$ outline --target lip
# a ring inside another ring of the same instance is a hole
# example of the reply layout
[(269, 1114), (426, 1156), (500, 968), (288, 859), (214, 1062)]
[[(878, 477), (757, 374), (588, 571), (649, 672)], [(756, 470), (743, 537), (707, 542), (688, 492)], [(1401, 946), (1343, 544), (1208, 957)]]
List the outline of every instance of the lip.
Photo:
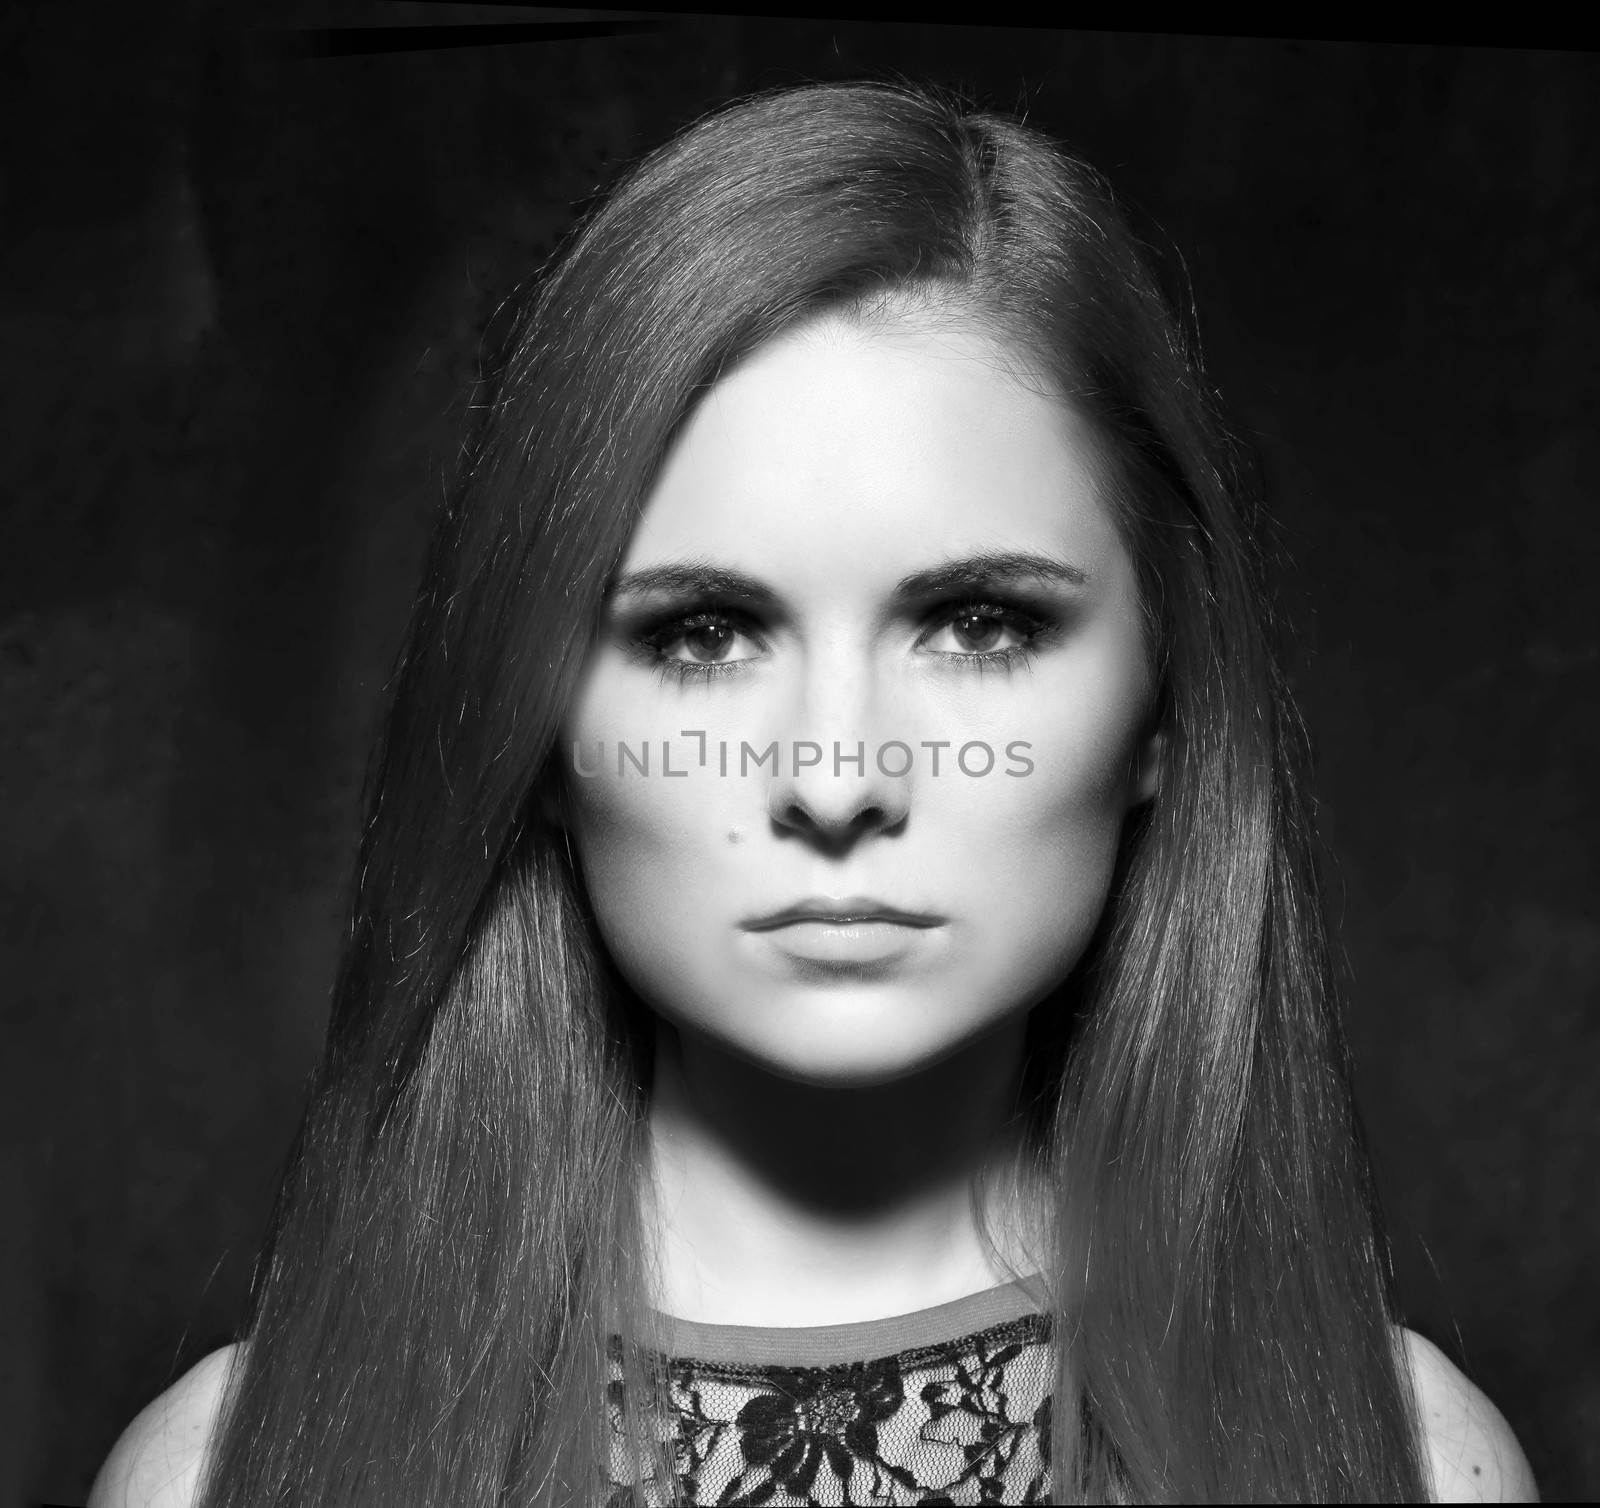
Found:
[(941, 925), (946, 918), (930, 913), (907, 911), (871, 897), (848, 896), (844, 897), (812, 897), (769, 914), (746, 920), (743, 925), (747, 931), (763, 932), (808, 923), (825, 923), (842, 926), (870, 923), (884, 923), (907, 928), (926, 929)]

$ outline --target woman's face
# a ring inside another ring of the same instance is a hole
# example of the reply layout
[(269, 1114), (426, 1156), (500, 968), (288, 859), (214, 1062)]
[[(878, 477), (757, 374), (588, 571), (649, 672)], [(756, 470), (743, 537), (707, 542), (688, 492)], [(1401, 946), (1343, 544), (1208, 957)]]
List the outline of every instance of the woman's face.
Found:
[(1086, 426), (1068, 407), (1011, 377), (1002, 350), (974, 327), (914, 318), (868, 325), (831, 317), (784, 334), (753, 354), (709, 392), (671, 449), (618, 573), (564, 733), (569, 830), (607, 946), (637, 993), (688, 1038), (707, 1039), (784, 1077), (833, 1086), (881, 1084), (911, 1073), (1024, 1016), (1078, 961), (1103, 910), (1125, 813), (1154, 790), (1159, 762), (1145, 723), (1151, 688), (1132, 563), (1103, 499)]

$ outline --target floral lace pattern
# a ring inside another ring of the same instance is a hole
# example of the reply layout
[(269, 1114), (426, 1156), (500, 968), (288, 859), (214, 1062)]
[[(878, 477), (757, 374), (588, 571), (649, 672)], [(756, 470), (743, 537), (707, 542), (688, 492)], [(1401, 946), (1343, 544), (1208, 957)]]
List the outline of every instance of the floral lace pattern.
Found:
[[(1045, 1502), (1049, 1496), (1050, 1408), (1054, 1363), (1047, 1316), (1032, 1314), (959, 1338), (878, 1359), (821, 1366), (752, 1365), (673, 1357), (665, 1363), (675, 1418), (662, 1422), (662, 1438), (669, 1442), (683, 1500), (690, 1504), (1021, 1504)], [(637, 1501), (623, 1470), (620, 1446), (613, 1465), (614, 1506)], [(615, 1437), (620, 1443), (621, 1371), (614, 1353), (610, 1401)], [(667, 1497), (646, 1485), (644, 1496), (652, 1504)]]

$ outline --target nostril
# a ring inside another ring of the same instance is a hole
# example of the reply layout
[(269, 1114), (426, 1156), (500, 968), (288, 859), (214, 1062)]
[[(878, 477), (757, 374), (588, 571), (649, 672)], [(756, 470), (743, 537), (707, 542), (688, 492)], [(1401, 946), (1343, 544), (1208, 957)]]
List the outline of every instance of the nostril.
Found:
[(867, 832), (883, 832), (894, 828), (904, 821), (903, 814), (897, 816), (883, 805), (876, 803), (834, 816), (819, 813), (802, 800), (793, 798), (774, 812), (774, 820), (781, 826), (806, 835), (832, 849), (845, 849)]

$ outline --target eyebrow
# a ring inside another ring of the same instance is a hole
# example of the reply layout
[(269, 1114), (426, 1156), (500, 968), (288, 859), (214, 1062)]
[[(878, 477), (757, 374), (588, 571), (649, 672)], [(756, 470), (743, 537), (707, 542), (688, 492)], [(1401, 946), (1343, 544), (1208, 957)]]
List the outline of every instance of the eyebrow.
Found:
[[(898, 604), (911, 603), (934, 594), (981, 588), (1025, 580), (1038, 580), (1077, 587), (1088, 585), (1089, 573), (1081, 567), (1048, 555), (1023, 551), (984, 551), (951, 559), (899, 578), (891, 597)], [(708, 559), (698, 558), (637, 569), (613, 578), (606, 590), (606, 599), (666, 592), (713, 596), (754, 605), (775, 603), (778, 594), (757, 578), (716, 564)]]

